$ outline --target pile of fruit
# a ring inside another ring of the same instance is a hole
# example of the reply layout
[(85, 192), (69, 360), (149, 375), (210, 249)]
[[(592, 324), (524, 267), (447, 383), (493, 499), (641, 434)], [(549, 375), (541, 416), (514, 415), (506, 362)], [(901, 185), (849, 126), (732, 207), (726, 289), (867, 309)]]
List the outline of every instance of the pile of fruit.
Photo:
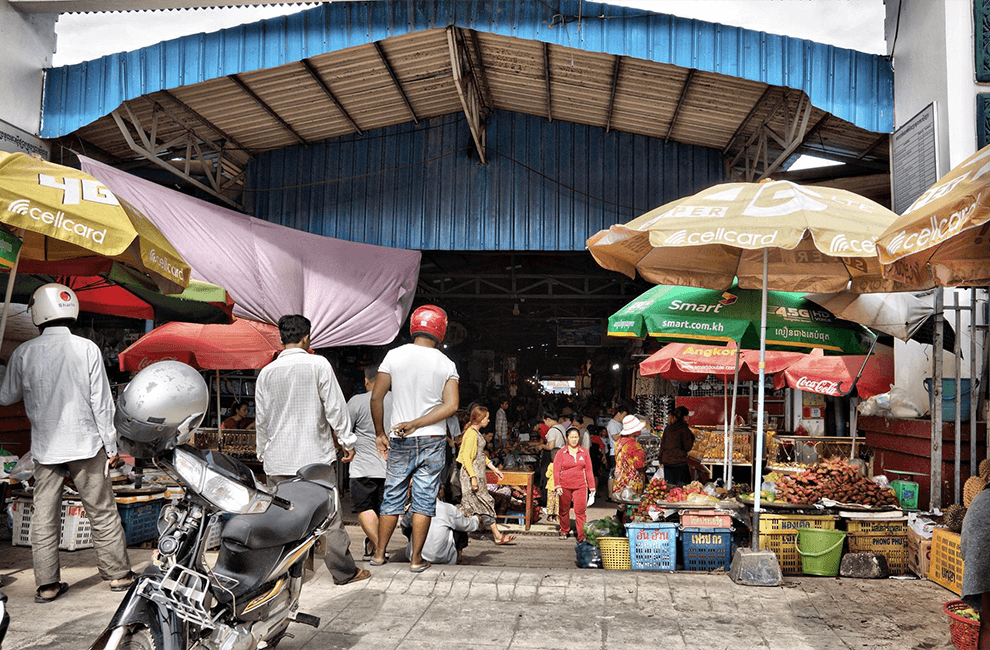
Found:
[(668, 493), (667, 498), (667, 502), (682, 502), (687, 501), (692, 494), (704, 494), (703, 490), (704, 486), (699, 481), (695, 481), (685, 486), (672, 488)]
[(642, 495), (640, 505), (636, 514), (643, 517), (648, 517), (650, 505), (655, 507), (658, 502), (666, 501), (668, 492), (668, 487), (666, 481), (660, 477), (655, 477), (649, 484)]
[(862, 476), (857, 469), (844, 460), (838, 459), (830, 459), (819, 463), (793, 477), (782, 477), (776, 484), (776, 501), (797, 504), (810, 504), (825, 498), (847, 504), (870, 505), (897, 505), (897, 499), (893, 490), (882, 487), (875, 482)]
[(967, 607), (963, 609), (957, 609), (953, 610), (953, 613), (960, 616), (973, 621), (978, 622), (980, 621), (980, 614), (971, 607)]

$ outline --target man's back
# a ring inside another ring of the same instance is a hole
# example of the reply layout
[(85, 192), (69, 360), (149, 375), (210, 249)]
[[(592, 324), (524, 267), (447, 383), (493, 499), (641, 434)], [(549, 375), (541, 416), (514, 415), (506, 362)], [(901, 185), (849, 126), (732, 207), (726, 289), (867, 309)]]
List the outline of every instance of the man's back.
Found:
[[(443, 402), (443, 391), (447, 380), (458, 378), (455, 365), (441, 352), (434, 348), (412, 344), (407, 344), (388, 352), (379, 367), (379, 372), (388, 373), (390, 377), (392, 396), (392, 422), (408, 422), (424, 415)], [(412, 436), (427, 436), (444, 435), (445, 431), (442, 422), (420, 428)]]
[(100, 426), (112, 431), (113, 406), (99, 348), (92, 341), (73, 335), (64, 327), (48, 327), (41, 336), (21, 344), (13, 353), (0, 390), (0, 403), (11, 404), (24, 399), (26, 412), (32, 424), (32, 452), (37, 461), (51, 464), (92, 457), (103, 445), (100, 433)]
[[(386, 478), (386, 464), (379, 454), (376, 445), (376, 434), (371, 415), (370, 404), (371, 392), (366, 392), (352, 397), (347, 404), (348, 411), (352, 421), (356, 437), (355, 448), (355, 456), (350, 466), (350, 478)], [(386, 395), (384, 402), (384, 420), (386, 429), (390, 424), (391, 395)]]

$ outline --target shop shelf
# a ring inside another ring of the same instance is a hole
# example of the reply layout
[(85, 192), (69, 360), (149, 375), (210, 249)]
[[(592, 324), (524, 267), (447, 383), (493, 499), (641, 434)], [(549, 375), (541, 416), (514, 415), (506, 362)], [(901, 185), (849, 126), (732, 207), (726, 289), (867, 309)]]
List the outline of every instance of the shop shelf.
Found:
[(732, 528), (686, 527), (680, 530), (682, 553), (682, 559), (685, 571), (711, 571), (720, 569), (729, 570), (732, 559), (732, 545), (733, 541)]
[(678, 525), (674, 523), (660, 522), (656, 523), (630, 523), (626, 524), (631, 566), (633, 570), (648, 570), (671, 571), (676, 569)]

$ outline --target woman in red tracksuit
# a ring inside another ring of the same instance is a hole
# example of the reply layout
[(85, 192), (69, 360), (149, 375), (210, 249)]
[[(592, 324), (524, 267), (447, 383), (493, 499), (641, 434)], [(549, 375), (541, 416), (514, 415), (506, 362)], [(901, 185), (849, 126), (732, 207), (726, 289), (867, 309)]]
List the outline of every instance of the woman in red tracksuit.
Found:
[(558, 451), (553, 462), (553, 478), (556, 492), (559, 496), (559, 516), (560, 528), (559, 539), (564, 540), (569, 535), (570, 519), (569, 512), (573, 502), (576, 524), (576, 535), (579, 542), (584, 541), (584, 527), (587, 517), (586, 513), (589, 491), (593, 500), (595, 492), (595, 485), (590, 456), (590, 452), (579, 444), (581, 434), (578, 428), (572, 427), (567, 430), (567, 445)]

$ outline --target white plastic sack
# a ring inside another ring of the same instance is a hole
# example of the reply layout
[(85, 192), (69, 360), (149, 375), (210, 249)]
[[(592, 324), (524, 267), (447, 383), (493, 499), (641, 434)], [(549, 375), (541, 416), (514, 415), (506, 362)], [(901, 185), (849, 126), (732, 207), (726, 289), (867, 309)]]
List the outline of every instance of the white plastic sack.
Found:
[(25, 455), (21, 457), (10, 473), (10, 478), (18, 482), (25, 482), (33, 476), (35, 465), (32, 454), (29, 450)]

